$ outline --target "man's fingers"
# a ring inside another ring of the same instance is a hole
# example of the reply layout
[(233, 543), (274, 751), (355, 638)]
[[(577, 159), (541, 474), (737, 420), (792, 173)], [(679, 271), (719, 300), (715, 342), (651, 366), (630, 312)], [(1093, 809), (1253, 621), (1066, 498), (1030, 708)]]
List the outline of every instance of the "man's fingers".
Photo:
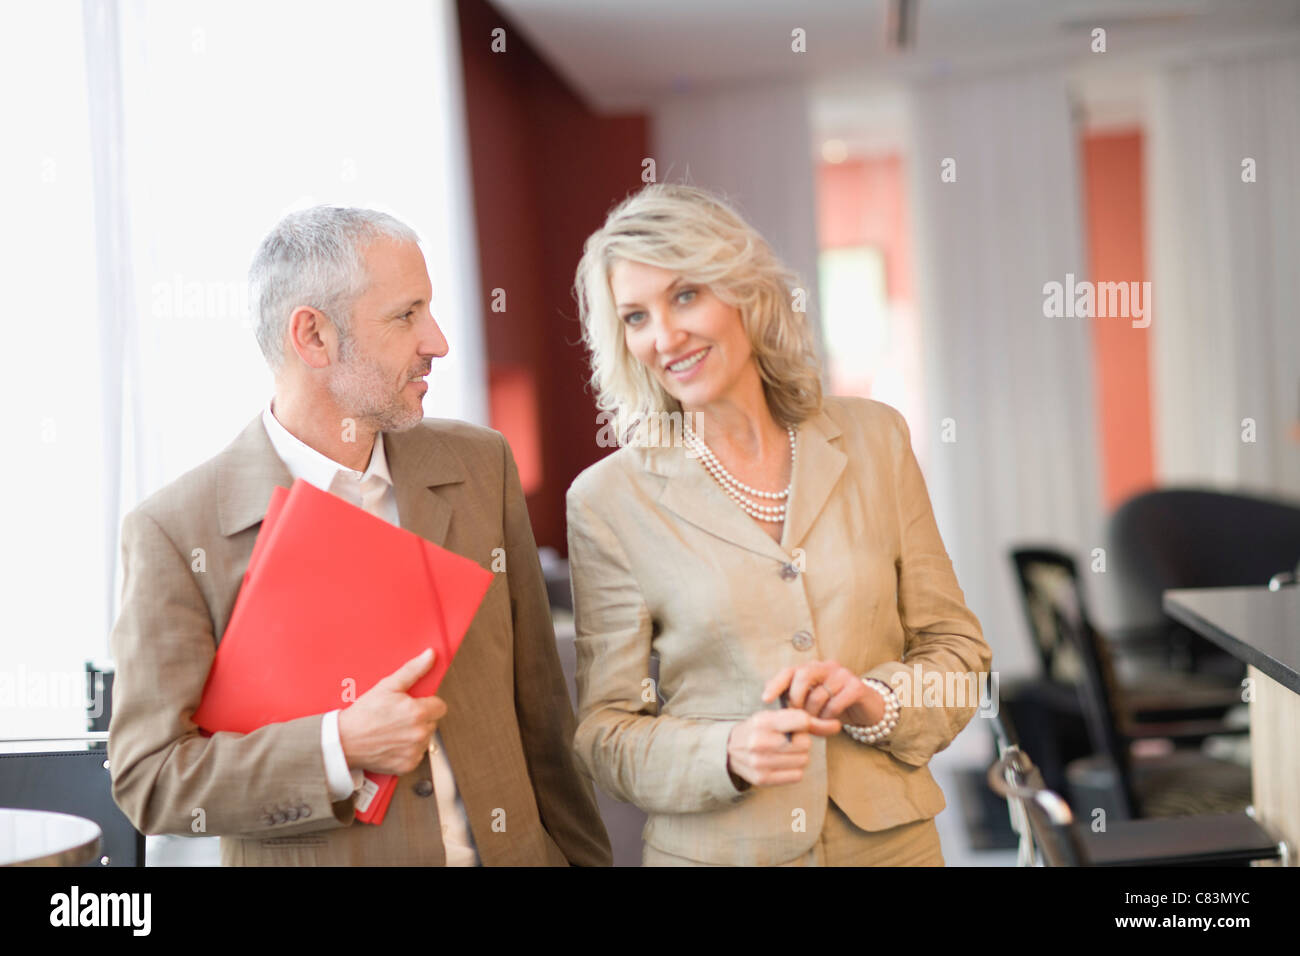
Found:
[(447, 706), (445, 702), (441, 697), (434, 696), (423, 698), (415, 698), (422, 706), (426, 715), (433, 720), (440, 720), (447, 712)]
[(432, 667), (436, 654), (432, 648), (428, 648), (419, 655), (408, 661), (391, 674), (384, 678), (379, 682), (390, 689), (405, 692)]
[(788, 688), (795, 673), (795, 668), (789, 666), (784, 668), (770, 679), (765, 686), (761, 698), (765, 704), (775, 699)]

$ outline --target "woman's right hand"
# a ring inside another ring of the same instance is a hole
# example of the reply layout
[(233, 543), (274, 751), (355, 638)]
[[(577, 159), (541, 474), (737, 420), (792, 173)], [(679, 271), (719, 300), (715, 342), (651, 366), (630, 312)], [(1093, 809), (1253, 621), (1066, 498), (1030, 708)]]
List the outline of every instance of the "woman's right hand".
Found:
[(754, 786), (770, 786), (799, 782), (810, 757), (812, 735), (831, 736), (841, 731), (839, 720), (818, 718), (801, 709), (760, 710), (734, 728), (727, 741), (728, 770), (734, 777)]

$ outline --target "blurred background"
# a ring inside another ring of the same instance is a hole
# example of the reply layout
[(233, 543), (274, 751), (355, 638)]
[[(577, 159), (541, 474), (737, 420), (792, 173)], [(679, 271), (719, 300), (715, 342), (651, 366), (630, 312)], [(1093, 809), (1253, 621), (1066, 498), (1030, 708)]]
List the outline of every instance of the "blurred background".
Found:
[[(514, 449), (565, 638), (564, 491), (582, 469), (603, 456), (571, 285), (583, 242), (613, 204), (648, 181), (687, 181), (725, 194), (802, 278), (831, 393), (874, 397), (904, 412), (959, 581), (993, 648), (1004, 699), (1034, 728), (1048, 782), (1067, 789), (1069, 764), (1112, 748), (1091, 712), (1084, 631), (1099, 643), (1114, 687), (1156, 672), (1177, 676), (1165, 715), (1230, 718), (1240, 665), (1162, 614), (1164, 587), (1256, 583), (1296, 565), (1300, 496), (1300, 3), (1290, 0), (870, 0), (591, 2), (584, 0), (395, 0), (387, 3), (10, 0), (0, 12), (0, 189), (7, 222), (0, 239), (11, 316), (1, 384), (11, 423), (4, 456), (14, 499), (1, 615), (0, 734), (23, 746), (108, 725), (98, 697), (112, 681), (107, 638), (118, 607), (120, 519), (141, 499), (223, 448), (268, 400), (272, 382), (253, 339), (244, 274), (259, 239), (287, 211), (323, 202), (389, 210), (421, 234), (449, 352), (430, 375), (425, 414), (490, 424)], [(996, 751), (987, 722), (977, 719), (932, 764), (950, 806), (938, 819), (949, 865), (1015, 862), (1006, 809), (983, 780)], [(1238, 739), (1203, 736), (1223, 760), (1246, 764)], [(204, 861), (161, 840), (151, 862)]]

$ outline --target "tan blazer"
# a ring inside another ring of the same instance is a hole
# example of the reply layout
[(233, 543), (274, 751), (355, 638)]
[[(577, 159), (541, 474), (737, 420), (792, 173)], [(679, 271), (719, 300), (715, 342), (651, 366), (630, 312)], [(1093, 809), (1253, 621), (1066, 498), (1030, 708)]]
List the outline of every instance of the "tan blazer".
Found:
[[(799, 784), (736, 791), (726, 769), (726, 741), (734, 725), (761, 708), (762, 686), (783, 667), (827, 658), (904, 690), (916, 671), (977, 675), (990, 669), (991, 652), (959, 588), (938, 531), (904, 418), (890, 406), (864, 399), (827, 398), (823, 411), (800, 426), (788, 517), (779, 546), (681, 448), (625, 446), (583, 472), (568, 491), (567, 508), (578, 664), (579, 723), (574, 749), (601, 787), (648, 812), (644, 841), (668, 853), (714, 864), (770, 864), (790, 861), (811, 849), (821, 830), (829, 795), (859, 827), (874, 832), (936, 815), (946, 805), (926, 763), (965, 726), (978, 706), (978, 695), (905, 697), (897, 728), (883, 745), (862, 745), (845, 735), (815, 739), (811, 762)], [(659, 701), (648, 679), (652, 650), (659, 656)]]
[[(226, 450), (144, 501), (123, 522), (124, 603), (110, 640), (116, 667), (109, 745), (113, 797), (143, 833), (220, 834), (222, 864), (443, 865), (445, 858), (428, 757), (401, 778), (384, 822), (378, 826), (354, 822), (351, 800), (331, 804), (320, 742), (321, 715), (270, 725), (247, 735), (220, 733), (204, 739), (191, 720), (233, 605), (273, 487), (291, 485), (291, 477), (270, 443), (259, 414)], [(449, 708), (439, 727), (483, 864), (608, 865), (612, 856), (589, 781), (577, 768), (571, 750), (574, 720), (557, 653), (545, 587), (512, 454), (501, 434), (469, 424), (430, 419), (408, 432), (383, 434), (402, 527), (491, 568), (494, 548), (504, 548), (506, 567), (494, 580), (439, 691)]]

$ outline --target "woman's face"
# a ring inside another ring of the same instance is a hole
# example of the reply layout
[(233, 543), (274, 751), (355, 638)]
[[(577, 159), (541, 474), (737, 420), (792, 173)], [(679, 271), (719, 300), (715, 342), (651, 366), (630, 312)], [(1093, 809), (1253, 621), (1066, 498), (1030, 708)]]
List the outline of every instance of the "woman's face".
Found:
[(670, 270), (632, 261), (617, 260), (610, 271), (610, 285), (618, 315), (623, 322), (625, 342), (632, 355), (647, 367), (662, 387), (688, 410), (701, 408), (730, 395), (745, 374), (758, 375), (739, 310), (716, 297), (706, 285), (690, 282)]

